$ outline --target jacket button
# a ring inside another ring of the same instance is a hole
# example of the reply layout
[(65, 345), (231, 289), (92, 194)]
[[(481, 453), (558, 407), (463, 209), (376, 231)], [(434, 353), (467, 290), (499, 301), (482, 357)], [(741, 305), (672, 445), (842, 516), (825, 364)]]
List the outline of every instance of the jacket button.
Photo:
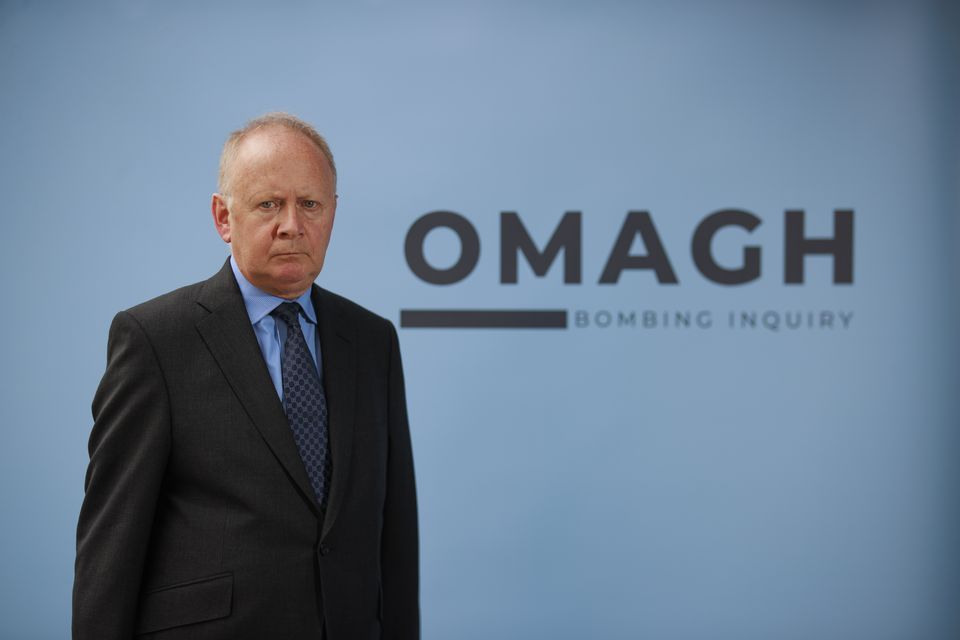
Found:
[(322, 544), (318, 546), (318, 551), (320, 555), (326, 555), (328, 554), (330, 550), (329, 546)]

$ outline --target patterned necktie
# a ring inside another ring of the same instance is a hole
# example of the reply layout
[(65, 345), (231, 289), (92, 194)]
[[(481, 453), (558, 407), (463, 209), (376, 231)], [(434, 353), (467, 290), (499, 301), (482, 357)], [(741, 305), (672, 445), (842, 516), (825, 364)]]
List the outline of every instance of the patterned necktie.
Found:
[(278, 305), (270, 314), (286, 323), (287, 330), (283, 348), (282, 372), (283, 402), (288, 421), (321, 511), (325, 511), (332, 466), (329, 457), (327, 414), (326, 400), (316, 367), (303, 335), (298, 318), (301, 309), (298, 303), (289, 302)]

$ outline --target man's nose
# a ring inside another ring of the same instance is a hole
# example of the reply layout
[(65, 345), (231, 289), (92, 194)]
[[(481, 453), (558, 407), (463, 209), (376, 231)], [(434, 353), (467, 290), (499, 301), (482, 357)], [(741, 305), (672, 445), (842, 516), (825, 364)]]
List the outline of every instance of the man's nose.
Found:
[(301, 219), (295, 203), (287, 203), (280, 209), (279, 215), (277, 232), (280, 237), (297, 237), (303, 234), (303, 227)]

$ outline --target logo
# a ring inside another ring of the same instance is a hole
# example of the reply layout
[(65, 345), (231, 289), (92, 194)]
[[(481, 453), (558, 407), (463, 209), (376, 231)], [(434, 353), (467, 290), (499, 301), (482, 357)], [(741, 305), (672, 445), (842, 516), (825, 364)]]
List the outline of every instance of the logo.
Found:
[[(650, 271), (660, 286), (680, 286), (671, 258), (648, 210), (628, 211), (602, 265), (594, 265), (597, 274), (585, 282), (582, 245), (583, 212), (569, 211), (562, 216), (549, 238), (539, 243), (532, 238), (518, 213), (506, 210), (500, 214), (499, 241), (499, 285), (518, 285), (518, 266), (522, 257), (536, 277), (544, 277), (559, 261), (564, 285), (615, 287), (627, 271)], [(717, 322), (714, 310), (628, 310), (444, 308), (440, 309), (401, 309), (400, 325), (405, 328), (463, 328), (567, 329), (573, 317), (574, 327), (709, 328), (725, 325), (731, 328), (761, 327), (771, 331), (803, 328), (849, 328), (853, 313), (847, 310), (725, 310), (725, 322)], [(479, 264), (481, 243), (476, 227), (464, 215), (451, 211), (433, 211), (418, 218), (407, 231), (404, 245), (406, 261), (411, 273), (426, 284), (453, 287), (472, 273)], [(807, 257), (824, 256), (833, 261), (832, 285), (852, 285), (854, 278), (854, 210), (837, 208), (833, 213), (833, 236), (813, 237), (806, 236), (806, 212), (801, 209), (787, 209), (783, 216), (783, 271), (777, 275), (786, 286), (805, 285), (805, 265)], [(750, 234), (764, 222), (759, 216), (742, 209), (721, 209), (704, 217), (693, 230), (688, 253), (701, 278), (722, 287), (745, 286), (761, 278), (762, 245), (744, 244), (737, 265), (722, 264), (714, 257), (713, 244), (717, 232), (734, 226)], [(430, 264), (425, 255), (425, 239), (438, 228), (454, 232), (460, 251), (452, 266), (440, 267)], [(644, 253), (631, 252), (637, 240), (643, 245)]]

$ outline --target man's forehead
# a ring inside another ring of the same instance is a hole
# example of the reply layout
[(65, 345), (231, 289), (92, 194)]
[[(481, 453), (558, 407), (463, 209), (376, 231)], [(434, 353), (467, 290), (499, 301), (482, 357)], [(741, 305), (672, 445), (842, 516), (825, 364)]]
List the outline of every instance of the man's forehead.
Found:
[(260, 182), (271, 175), (276, 177), (294, 174), (301, 176), (309, 175), (313, 179), (332, 182), (333, 178), (329, 163), (324, 155), (309, 138), (299, 132), (282, 129), (269, 131), (255, 131), (242, 140), (230, 165), (229, 172), (236, 179), (246, 183), (253, 181)]
[(284, 153), (307, 153), (316, 155), (322, 159), (323, 154), (313, 141), (303, 133), (278, 125), (270, 125), (253, 131), (244, 136), (237, 148), (236, 155), (238, 159), (247, 157), (268, 156)]
[(254, 197), (253, 192), (294, 188), (298, 191), (308, 192), (315, 196), (336, 189), (336, 178), (329, 160), (315, 141), (303, 132), (279, 124), (270, 124), (251, 131), (241, 138), (225, 161), (222, 182), (225, 192), (245, 191), (248, 197)]

